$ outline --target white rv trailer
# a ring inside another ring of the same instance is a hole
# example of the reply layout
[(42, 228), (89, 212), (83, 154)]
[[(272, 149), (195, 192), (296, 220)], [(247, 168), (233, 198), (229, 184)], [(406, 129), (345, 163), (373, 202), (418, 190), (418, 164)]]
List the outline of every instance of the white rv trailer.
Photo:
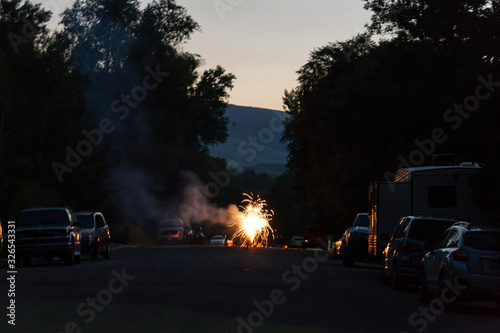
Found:
[(486, 214), (478, 209), (473, 202), (469, 181), (471, 175), (482, 168), (479, 164), (471, 163), (462, 163), (461, 165), (451, 166), (432, 166), (408, 168), (397, 171), (393, 181), (380, 181), (372, 182), (369, 187), (369, 209), (368, 254), (372, 257), (380, 256), (387, 243), (389, 237), (398, 221), (405, 216), (428, 216), (454, 219), (479, 223), (486, 223)]

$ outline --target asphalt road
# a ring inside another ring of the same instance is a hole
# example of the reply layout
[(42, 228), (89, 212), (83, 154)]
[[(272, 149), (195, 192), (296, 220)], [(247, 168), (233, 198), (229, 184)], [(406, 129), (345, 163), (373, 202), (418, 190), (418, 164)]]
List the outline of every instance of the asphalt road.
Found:
[[(11, 287), (6, 268), (1, 269), (0, 291), (1, 313), (0, 332), (245, 332), (496, 332), (500, 332), (500, 318), (493, 303), (485, 302), (451, 304), (443, 314), (437, 303), (433, 310), (418, 303), (415, 287), (398, 292), (379, 284), (379, 269), (373, 264), (360, 264), (348, 269), (322, 251), (280, 249), (211, 247), (207, 246), (180, 247), (132, 247), (114, 250), (111, 260), (84, 261), (74, 266), (66, 266), (61, 263), (38, 261), (31, 267), (19, 268), (15, 277), (15, 297), (5, 297)], [(9, 300), (15, 299), (15, 326), (8, 324)]]

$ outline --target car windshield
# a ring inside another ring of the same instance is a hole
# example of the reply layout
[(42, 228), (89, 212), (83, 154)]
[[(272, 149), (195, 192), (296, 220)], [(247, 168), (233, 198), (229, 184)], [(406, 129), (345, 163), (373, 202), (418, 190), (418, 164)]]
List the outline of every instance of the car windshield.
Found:
[(93, 216), (89, 214), (81, 215), (77, 214), (77, 220), (82, 224), (82, 228), (94, 228), (94, 221)]
[(367, 215), (359, 215), (356, 220), (354, 227), (367, 227), (369, 226), (369, 222), (368, 217)]
[(442, 234), (454, 223), (454, 221), (436, 220), (431, 220), (419, 219), (413, 221), (408, 237), (420, 241), (428, 241), (435, 242), (439, 237)]
[(43, 225), (56, 225), (69, 226), (69, 220), (67, 212), (64, 210), (34, 210), (32, 211), (25, 211), (21, 213), (17, 222), (18, 226)]
[(465, 246), (478, 250), (485, 251), (493, 251), (500, 252), (500, 232), (471, 231), (472, 232), (467, 232), (464, 236), (464, 242)]

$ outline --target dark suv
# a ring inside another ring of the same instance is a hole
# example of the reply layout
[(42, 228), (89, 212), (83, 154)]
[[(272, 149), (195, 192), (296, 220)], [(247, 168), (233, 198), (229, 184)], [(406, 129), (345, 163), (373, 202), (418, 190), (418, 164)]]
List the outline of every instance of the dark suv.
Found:
[(435, 242), (443, 232), (456, 222), (455, 220), (429, 217), (424, 217), (408, 216), (402, 218), (396, 226), (390, 239), (383, 253), (382, 276), (382, 283), (385, 284), (389, 282), (395, 290), (402, 286), (404, 282), (413, 280), (418, 281), (422, 259), (427, 251), (424, 248), (424, 242)]
[(367, 257), (368, 253), (368, 224), (369, 222), (367, 213), (358, 213), (354, 220), (352, 227), (346, 230), (340, 250), (344, 266), (352, 266), (356, 260), (363, 259)]
[(54, 257), (58, 257), (65, 261), (65, 263), (71, 265), (76, 262), (80, 262), (81, 250), (80, 238), (81, 240), (80, 228), (81, 224), (77, 221), (76, 216), (70, 208), (37, 208), (35, 209), (28, 209), (21, 212), (16, 223), (16, 245), (17, 259), (20, 264), (26, 265), (30, 265), (32, 257), (43, 257), (50, 261)]

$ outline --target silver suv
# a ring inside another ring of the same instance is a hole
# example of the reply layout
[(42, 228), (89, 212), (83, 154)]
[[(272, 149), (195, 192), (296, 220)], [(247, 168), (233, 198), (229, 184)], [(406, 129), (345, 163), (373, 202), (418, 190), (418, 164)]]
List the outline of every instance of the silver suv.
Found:
[(495, 299), (500, 309), (500, 230), (496, 230), (482, 226), (475, 226), (467, 222), (458, 222), (446, 231), (435, 244), (425, 244), (431, 250), (423, 257), (419, 289), (421, 302), (429, 302), (433, 294), (437, 294), (444, 303), (450, 303), (453, 295), (448, 291), (453, 290), (456, 294), (453, 300), (483, 299)]
[(90, 211), (88, 212), (76, 212), (77, 219), (82, 225), (81, 229), (82, 237), (82, 254), (90, 254), (92, 260), (96, 260), (99, 254), (102, 254), (105, 259), (109, 259), (111, 255), (111, 245), (109, 228), (103, 215), (101, 212)]

